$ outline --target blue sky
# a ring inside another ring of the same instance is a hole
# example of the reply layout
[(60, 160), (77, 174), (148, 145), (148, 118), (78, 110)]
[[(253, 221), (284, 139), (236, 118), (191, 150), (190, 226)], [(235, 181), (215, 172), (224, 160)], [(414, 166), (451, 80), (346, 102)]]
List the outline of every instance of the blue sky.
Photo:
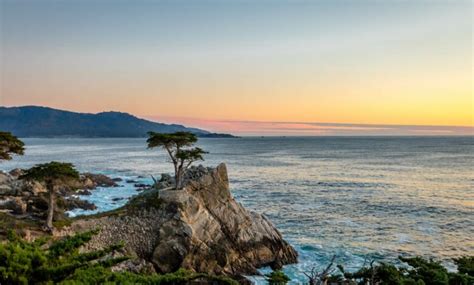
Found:
[(328, 1), (102, 1), (19, 1), (1, 0), (1, 85), (0, 104), (9, 106), (20, 105), (44, 105), (57, 108), (86, 112), (113, 110), (128, 112), (141, 116), (162, 118), (172, 117), (179, 122), (194, 119), (194, 124), (204, 121), (236, 121), (416, 125), (472, 126), (472, 1)]

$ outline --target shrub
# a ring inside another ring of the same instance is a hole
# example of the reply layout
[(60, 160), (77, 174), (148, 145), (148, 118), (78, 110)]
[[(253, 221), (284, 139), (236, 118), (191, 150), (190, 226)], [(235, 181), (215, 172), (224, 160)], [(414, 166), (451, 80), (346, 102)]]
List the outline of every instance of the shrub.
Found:
[(355, 281), (359, 284), (366, 284), (409, 285), (413, 284), (420, 285), (426, 284), (435, 285), (472, 285), (474, 281), (474, 277), (461, 273), (451, 273), (438, 262), (431, 260), (427, 260), (420, 257), (408, 258), (400, 257), (400, 260), (404, 262), (410, 266), (410, 269), (406, 268), (399, 268), (391, 264), (381, 263), (375, 266), (364, 267), (353, 273), (345, 273), (344, 275), (347, 279)]
[(48, 239), (40, 239), (33, 242), (24, 241), (11, 231), (8, 237), (8, 241), (0, 244), (0, 284), (102, 284), (106, 283), (117, 284), (186, 284), (195, 280), (214, 281), (218, 284), (235, 285), (239, 283), (229, 278), (218, 276), (210, 276), (206, 274), (192, 272), (181, 269), (176, 272), (162, 275), (155, 274), (149, 275), (143, 275), (126, 272), (113, 272), (109, 268), (128, 259), (127, 257), (112, 258), (109, 254), (121, 248), (122, 244), (116, 244), (100, 250), (80, 253), (79, 248), (90, 240), (96, 232), (91, 231), (78, 234), (53, 242), (47, 247)]
[[(386, 263), (380, 263), (376, 264), (373, 260), (369, 266), (364, 266), (353, 273), (345, 272), (343, 265), (338, 265), (337, 267), (344, 277), (338, 274), (332, 274), (327, 280), (331, 284), (358, 284), (363, 285), (367, 284), (372, 285), (443, 285), (474, 285), (473, 266), (474, 257), (463, 257), (454, 260), (458, 267), (458, 273), (450, 272), (438, 262), (433, 260), (427, 260), (420, 257), (408, 258), (399, 257), (399, 259), (410, 267), (398, 267), (394, 265)], [(334, 272), (331, 268), (332, 264), (325, 270), (328, 272)], [(320, 284), (315, 282), (313, 278), (309, 278), (310, 284), (313, 279), (313, 284)], [(313, 274), (305, 274), (309, 277), (315, 276)]]
[(470, 256), (470, 257), (465, 256), (460, 258), (454, 259), (454, 261), (456, 264), (458, 268), (459, 273), (462, 274), (466, 274), (470, 276), (474, 276), (474, 256)]
[(273, 271), (265, 276), (270, 285), (283, 285), (287, 284), (290, 280), (290, 279), (285, 273), (280, 270), (275, 270), (277, 271)]
[(79, 247), (83, 245), (91, 239), (93, 232), (86, 232), (62, 239), (52, 243), (49, 247), (46, 247), (46, 239), (42, 239), (31, 242), (27, 242), (17, 236), (14, 232), (10, 232), (6, 243), (0, 244), (0, 283), (11, 284), (41, 284), (49, 281), (58, 282), (67, 278), (74, 273), (76, 269), (83, 268), (95, 263), (101, 266), (106, 262), (106, 266), (112, 266), (127, 259), (126, 257), (105, 259), (98, 263), (98, 259), (103, 258), (113, 251), (121, 247), (120, 245), (115, 245), (99, 251), (84, 253), (79, 253)]

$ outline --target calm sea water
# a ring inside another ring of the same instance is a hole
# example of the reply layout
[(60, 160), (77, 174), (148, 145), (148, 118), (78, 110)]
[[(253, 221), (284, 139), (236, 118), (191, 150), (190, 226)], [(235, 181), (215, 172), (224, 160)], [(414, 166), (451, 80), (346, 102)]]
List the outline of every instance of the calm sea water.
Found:
[[(233, 195), (246, 207), (266, 215), (271, 219), (289, 242), (297, 248), (300, 254), (300, 263), (284, 268), (296, 283), (306, 280), (301, 272), (314, 266), (323, 268), (333, 255), (337, 254), (337, 261), (350, 269), (361, 265), (366, 258), (394, 260), (400, 254), (429, 256), (445, 260), (458, 255), (474, 254), (474, 137), (319, 137), (315, 138), (268, 138), (202, 139), (199, 144), (209, 152), (203, 165), (214, 166), (221, 162), (227, 163)], [(137, 179), (143, 182), (150, 182), (150, 176), (173, 171), (162, 150), (146, 150), (144, 139), (25, 139), (27, 147), (25, 156), (0, 164), (0, 169), (7, 170), (18, 167), (25, 168), (34, 164), (53, 160), (73, 162), (81, 171), (100, 172), (114, 176)], [(122, 205), (126, 200), (112, 201), (113, 198), (128, 197), (136, 192), (131, 184), (122, 183), (123, 187), (97, 190), (89, 199), (97, 204), (102, 211)], [(76, 210), (72, 215), (84, 213)]]

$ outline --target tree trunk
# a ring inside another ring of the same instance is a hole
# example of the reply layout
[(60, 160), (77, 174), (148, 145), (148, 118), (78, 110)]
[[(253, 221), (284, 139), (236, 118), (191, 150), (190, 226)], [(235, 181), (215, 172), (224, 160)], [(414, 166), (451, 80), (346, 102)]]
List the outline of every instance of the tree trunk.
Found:
[(178, 168), (176, 173), (175, 180), (175, 186), (176, 190), (179, 190), (181, 186), (181, 170), (182, 169)]
[(48, 183), (47, 186), (49, 194), (49, 198), (47, 216), (45, 223), (44, 228), (47, 231), (52, 232), (54, 228), (53, 223), (54, 210), (55, 202), (55, 191), (54, 186), (52, 183)]
[(172, 158), (173, 166), (174, 166), (175, 176), (175, 187), (177, 190), (178, 184), (178, 178), (179, 174), (178, 165), (175, 159)]

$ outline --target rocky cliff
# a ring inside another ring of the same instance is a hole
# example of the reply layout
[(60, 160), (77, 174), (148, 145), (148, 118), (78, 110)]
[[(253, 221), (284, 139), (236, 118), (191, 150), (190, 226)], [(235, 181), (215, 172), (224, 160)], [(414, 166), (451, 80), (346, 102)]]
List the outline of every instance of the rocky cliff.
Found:
[(262, 215), (247, 210), (235, 200), (230, 193), (226, 165), (222, 164), (214, 169), (201, 168), (197, 175), (188, 180), (183, 190), (171, 190), (170, 188), (158, 190), (150, 190), (132, 199), (125, 207), (112, 212), (75, 221), (63, 234), (97, 228), (101, 230), (88, 245), (86, 249), (97, 249), (123, 240), (128, 255), (136, 256), (139, 264), (147, 264), (159, 272), (171, 272), (181, 268), (213, 274), (223, 274), (233, 276), (244, 274), (255, 274), (258, 267), (269, 265), (274, 268), (297, 261), (297, 253), (283, 238), (269, 220)]

